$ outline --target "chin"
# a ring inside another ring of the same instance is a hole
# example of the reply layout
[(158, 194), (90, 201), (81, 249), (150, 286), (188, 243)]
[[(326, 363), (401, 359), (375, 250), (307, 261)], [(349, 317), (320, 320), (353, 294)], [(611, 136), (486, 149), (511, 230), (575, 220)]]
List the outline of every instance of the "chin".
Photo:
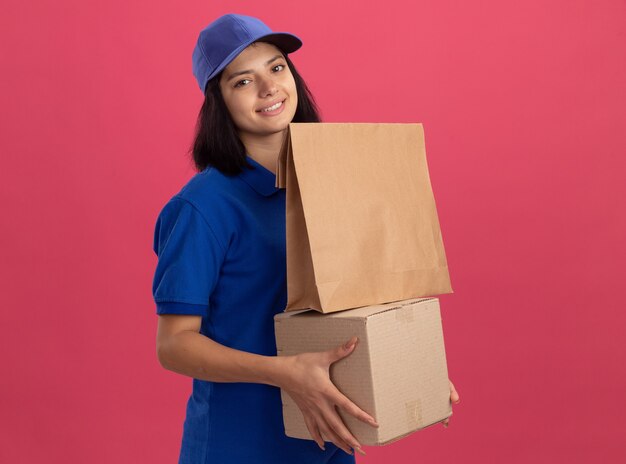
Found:
[(259, 129), (264, 132), (270, 133), (274, 133), (286, 130), (289, 124), (293, 120), (293, 116), (291, 117), (284, 117), (279, 120), (269, 121), (265, 121), (265, 124), (260, 124)]

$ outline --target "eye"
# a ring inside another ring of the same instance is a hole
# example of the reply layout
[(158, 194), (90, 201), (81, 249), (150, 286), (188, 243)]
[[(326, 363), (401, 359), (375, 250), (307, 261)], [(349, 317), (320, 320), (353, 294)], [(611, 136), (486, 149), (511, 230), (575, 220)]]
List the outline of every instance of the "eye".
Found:
[(274, 70), (277, 68), (281, 68), (278, 70), (280, 71), (285, 68), (285, 65), (281, 64), (279, 64), (275, 66), (271, 69)]
[(239, 81), (233, 86), (236, 87), (240, 87), (244, 85), (248, 85), (247, 84), (243, 84), (244, 82), (249, 81), (251, 81), (248, 79), (243, 79)]

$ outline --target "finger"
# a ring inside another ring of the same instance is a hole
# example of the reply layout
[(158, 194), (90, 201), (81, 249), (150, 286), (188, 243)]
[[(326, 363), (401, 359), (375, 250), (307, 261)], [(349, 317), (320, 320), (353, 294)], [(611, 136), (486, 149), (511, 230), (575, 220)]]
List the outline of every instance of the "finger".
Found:
[(308, 429), (311, 436), (321, 449), (325, 451), (324, 441), (322, 437), (318, 426), (314, 419), (308, 415), (303, 415), (305, 423)]
[(358, 337), (354, 336), (344, 344), (327, 351), (327, 363), (331, 364), (349, 355), (354, 349), (358, 341)]
[(348, 454), (352, 454), (349, 444), (343, 440), (341, 438), (328, 424), (323, 416), (319, 415), (320, 416), (316, 416), (316, 422), (321, 432), (327, 441), (331, 441), (333, 443), (338, 447)]
[(446, 429), (449, 425), (449, 418), (447, 418), (441, 422)]
[(337, 410), (334, 407), (327, 410), (323, 411), (326, 422), (335, 433), (345, 442), (352, 448), (361, 448), (361, 445), (348, 429), (339, 415)]
[(460, 397), (453, 384), (450, 380), (450, 398), (451, 402), (455, 403), (459, 403), (460, 401)]
[(379, 427), (379, 425), (375, 419), (370, 415), (361, 409), (348, 398), (344, 395), (337, 389), (336, 392), (335, 404), (343, 410), (349, 414), (364, 422), (365, 422), (374, 427)]

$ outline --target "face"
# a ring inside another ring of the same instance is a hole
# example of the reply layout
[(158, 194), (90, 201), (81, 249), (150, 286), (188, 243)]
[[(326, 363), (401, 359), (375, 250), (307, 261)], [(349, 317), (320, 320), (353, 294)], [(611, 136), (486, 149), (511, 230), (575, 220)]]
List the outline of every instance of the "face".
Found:
[(294, 79), (281, 51), (275, 46), (264, 42), (257, 42), (246, 48), (224, 69), (220, 81), (220, 87), (225, 103), (234, 122), (241, 134), (254, 137), (265, 136), (279, 132), (284, 131), (295, 115), (297, 104), (297, 93)]

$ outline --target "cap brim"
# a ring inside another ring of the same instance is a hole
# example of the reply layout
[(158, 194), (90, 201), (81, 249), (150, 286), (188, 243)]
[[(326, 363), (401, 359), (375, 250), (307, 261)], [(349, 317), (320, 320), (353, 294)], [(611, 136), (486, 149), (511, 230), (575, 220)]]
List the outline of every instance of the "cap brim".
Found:
[(262, 41), (271, 43), (279, 47), (283, 52), (287, 53), (291, 53), (299, 49), (302, 45), (302, 41), (296, 36), (292, 34), (288, 33), (281, 32), (277, 32), (259, 38), (254, 41)]
[(241, 45), (228, 55), (212, 73), (207, 77), (207, 82), (217, 75), (246, 48), (253, 43), (258, 41), (267, 42), (275, 45), (282, 50), (285, 54), (291, 53), (299, 49), (302, 45), (302, 41), (296, 36), (292, 34), (283, 32), (276, 32), (271, 34), (266, 35), (255, 38)]

